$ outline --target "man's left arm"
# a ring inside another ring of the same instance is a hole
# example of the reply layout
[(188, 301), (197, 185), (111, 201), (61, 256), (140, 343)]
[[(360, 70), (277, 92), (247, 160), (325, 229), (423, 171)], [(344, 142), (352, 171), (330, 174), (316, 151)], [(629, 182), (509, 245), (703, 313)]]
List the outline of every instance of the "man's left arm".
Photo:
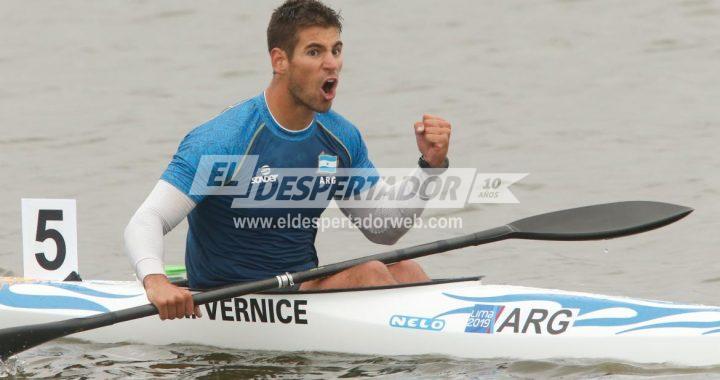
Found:
[[(417, 189), (411, 194), (407, 194), (406, 201), (391, 199), (390, 194), (396, 194), (398, 189), (406, 188), (406, 182), (412, 180), (422, 184), (429, 176), (426, 170), (439, 169), (448, 167), (447, 155), (451, 131), (451, 123), (437, 116), (425, 114), (422, 121), (416, 122), (413, 127), (415, 132), (417, 145), (421, 155), (420, 162), (423, 165), (402, 181), (391, 186), (381, 180), (375, 185), (374, 193), (387, 195), (379, 199), (376, 198), (371, 207), (355, 208), (343, 207), (343, 202), (339, 201), (340, 208), (343, 213), (354, 221), (356, 225), (367, 238), (375, 243), (391, 245), (398, 241), (413, 225), (414, 220), (422, 214), (426, 201), (417, 196)], [(377, 219), (381, 219), (382, 223), (373, 223)], [(362, 220), (368, 220), (372, 223), (361, 223)], [(360, 198), (365, 199), (361, 194)]]

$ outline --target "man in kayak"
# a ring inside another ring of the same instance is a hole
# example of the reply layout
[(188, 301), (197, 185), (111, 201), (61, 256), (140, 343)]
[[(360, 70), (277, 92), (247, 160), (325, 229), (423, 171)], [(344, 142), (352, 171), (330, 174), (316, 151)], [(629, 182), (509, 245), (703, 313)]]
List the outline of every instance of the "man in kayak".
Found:
[[(169, 165), (150, 194), (130, 220), (124, 234), (126, 252), (146, 290), (148, 298), (159, 309), (161, 319), (174, 319), (196, 314), (190, 292), (170, 283), (163, 271), (163, 236), (187, 217), (189, 225), (186, 247), (186, 264), (190, 288), (209, 288), (234, 283), (270, 278), (281, 273), (308, 270), (319, 265), (314, 243), (317, 228), (239, 228), (232, 222), (238, 218), (273, 217), (289, 214), (304, 217), (318, 217), (325, 209), (269, 209), (236, 207), (233, 195), (200, 195), (190, 190), (203, 156), (258, 156), (256, 171), (267, 173), (276, 168), (318, 168), (324, 164), (339, 168), (375, 170), (358, 129), (346, 119), (330, 109), (338, 86), (343, 62), (340, 17), (335, 11), (316, 0), (288, 0), (273, 12), (267, 31), (269, 52), (273, 73), (270, 84), (263, 93), (232, 107), (190, 132), (183, 140)], [(428, 277), (415, 261), (405, 261), (390, 265), (376, 261), (362, 264), (324, 279), (306, 282), (298, 286), (300, 290), (373, 286), (427, 281)], [(447, 155), (451, 124), (437, 116), (424, 115), (414, 125), (415, 137), (421, 156), (412, 176), (421, 180), (427, 177), (426, 169), (448, 167)], [(422, 213), (422, 206), (404, 207), (388, 199), (386, 203), (366, 208), (340, 208), (349, 217), (412, 217)], [(357, 225), (369, 240), (382, 244), (394, 244), (409, 228), (388, 225), (378, 228)], [(390, 186), (380, 181), (375, 187)]]

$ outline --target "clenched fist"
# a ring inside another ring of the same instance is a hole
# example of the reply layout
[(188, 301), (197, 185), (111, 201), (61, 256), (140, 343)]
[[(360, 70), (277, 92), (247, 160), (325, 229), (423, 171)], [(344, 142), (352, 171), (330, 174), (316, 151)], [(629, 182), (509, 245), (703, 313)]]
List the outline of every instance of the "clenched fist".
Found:
[(414, 126), (418, 148), (425, 160), (432, 167), (441, 167), (446, 160), (451, 132), (451, 124), (443, 118), (434, 115), (424, 114), (422, 122), (416, 122)]

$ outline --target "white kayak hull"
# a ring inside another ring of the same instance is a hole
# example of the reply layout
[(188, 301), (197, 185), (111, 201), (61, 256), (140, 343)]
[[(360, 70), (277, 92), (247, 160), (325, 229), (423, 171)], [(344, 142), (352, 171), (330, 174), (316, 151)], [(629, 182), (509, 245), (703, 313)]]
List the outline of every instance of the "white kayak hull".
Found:
[[(685, 305), (565, 291), (500, 285), (483, 285), (475, 278), (418, 285), (363, 290), (252, 295), (203, 306), (204, 318), (166, 321), (153, 317), (127, 322), (75, 335), (79, 339), (104, 343), (133, 342), (160, 345), (179, 343), (198, 344), (248, 350), (323, 351), (381, 355), (411, 355), (436, 354), (467, 358), (501, 358), (524, 359), (580, 358), (688, 365), (720, 365), (720, 307)], [(95, 281), (75, 282), (50, 282), (5, 279), (0, 281), (0, 328), (81, 317), (146, 304), (147, 300), (140, 283)]]

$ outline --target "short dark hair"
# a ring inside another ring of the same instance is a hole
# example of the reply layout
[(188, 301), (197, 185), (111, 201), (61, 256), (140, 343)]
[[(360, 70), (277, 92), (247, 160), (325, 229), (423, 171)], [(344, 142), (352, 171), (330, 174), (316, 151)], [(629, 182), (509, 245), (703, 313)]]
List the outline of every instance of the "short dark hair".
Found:
[(267, 29), (268, 51), (276, 47), (284, 50), (290, 58), (298, 41), (298, 33), (300, 29), (313, 26), (326, 27), (334, 27), (342, 32), (342, 18), (339, 13), (317, 0), (287, 0), (281, 6), (274, 10)]

